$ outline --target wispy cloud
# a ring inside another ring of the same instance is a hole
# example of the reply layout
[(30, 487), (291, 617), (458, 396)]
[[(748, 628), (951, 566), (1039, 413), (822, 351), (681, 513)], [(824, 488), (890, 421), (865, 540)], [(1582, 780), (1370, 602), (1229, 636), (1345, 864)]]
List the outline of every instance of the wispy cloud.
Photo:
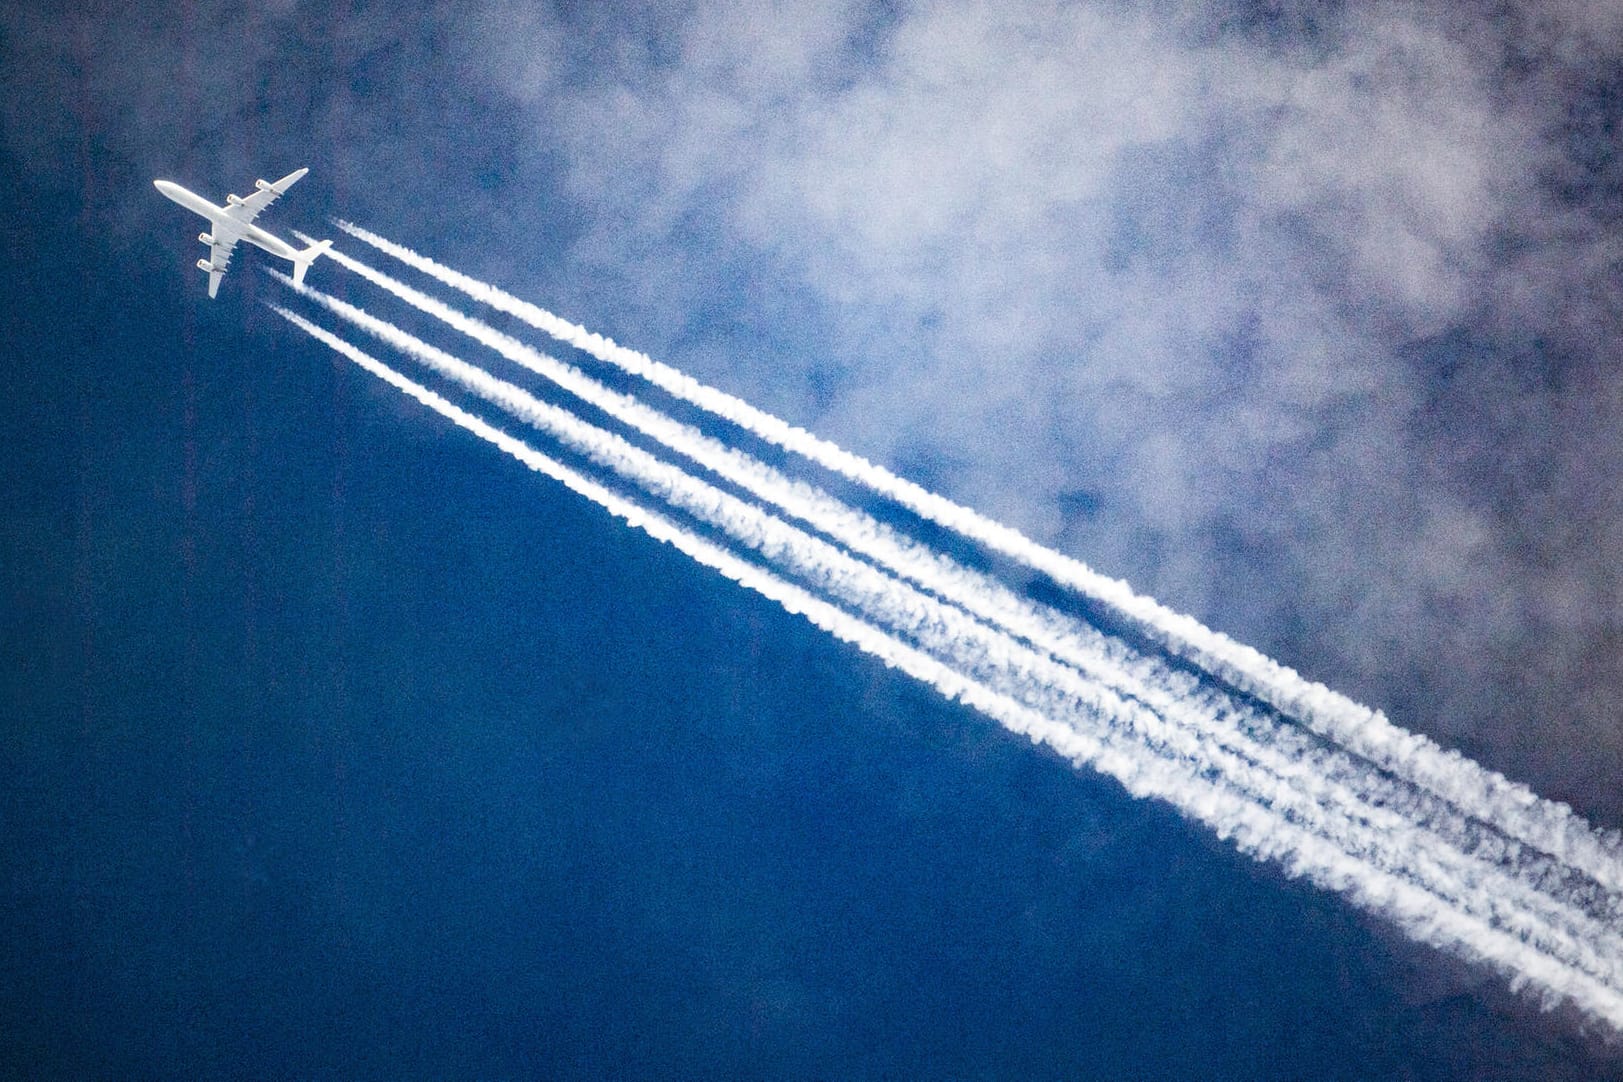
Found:
[[(1024, 6), (1019, 13), (952, 3), (920, 6), (878, 23), (820, 9), (744, 19), (707, 4), (661, 26), (656, 44), (617, 51), (598, 73), (532, 103), (536, 138), (563, 154), (571, 197), (595, 222), (571, 249), (584, 291), (606, 289), (622, 328), (699, 369), (1070, 550), (1447, 738), (1468, 738), (1497, 763), (1601, 810), (1593, 782), (1623, 770), (1623, 747), (1596, 687), (1623, 691), (1623, 670), (1603, 647), (1619, 626), (1615, 492), (1623, 487), (1623, 458), (1601, 450), (1623, 415), (1610, 404), (1623, 318), (1617, 274), (1618, 171), (1584, 111), (1623, 83), (1609, 17), (1590, 8), (1502, 7), (1493, 13), (1387, 4), (1334, 9), (1216, 5), (1192, 15), (1121, 5)], [(1572, 719), (1548, 756), (1521, 737), (1531, 713)], [(1531, 665), (1531, 679), (1505, 676), (1511, 656)]]

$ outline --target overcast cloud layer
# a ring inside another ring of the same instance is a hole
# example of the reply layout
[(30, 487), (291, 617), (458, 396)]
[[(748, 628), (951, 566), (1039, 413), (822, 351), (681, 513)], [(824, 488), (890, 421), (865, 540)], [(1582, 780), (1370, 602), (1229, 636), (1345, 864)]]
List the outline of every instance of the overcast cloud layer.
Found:
[[(1622, 822), (1622, 504), (1623, 175), (1616, 122), (1623, 99), (1623, 23), (1610, 5), (1267, 5), (1033, 5), (911, 4), (892, 15), (812, 3), (545, 17), (523, 3), (442, 14), (428, 35), (400, 41), (384, 18), (314, 41), (291, 8), (193, 13), (203, 33), (120, 11), (84, 31), (15, 11), (0, 16), (10, 81), (74, 94), (79, 71), (120, 108), (101, 131), (141, 172), (252, 178), (311, 145), (341, 212), (538, 299), (973, 504), (1606, 821)], [(464, 139), (470, 161), (429, 160), (348, 101), (365, 92)], [(72, 175), (46, 124), (14, 111), (4, 127), (10, 152)], [(208, 92), (174, 104), (154, 56), (175, 60)], [(184, 41), (236, 41), (242, 53), (211, 61)], [(419, 81), (379, 87), (381, 51)], [(232, 122), (262, 114), (279, 101), (275, 130)], [(423, 209), (410, 221), (377, 219), (409, 200)]]

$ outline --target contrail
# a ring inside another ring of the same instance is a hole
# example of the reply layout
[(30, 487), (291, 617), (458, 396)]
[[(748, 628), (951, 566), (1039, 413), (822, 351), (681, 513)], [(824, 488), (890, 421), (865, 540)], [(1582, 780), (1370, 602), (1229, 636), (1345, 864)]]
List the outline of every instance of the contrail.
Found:
[[(1271, 859), (1392, 918), (1416, 938), (1505, 971), (1515, 984), (1529, 983), (1623, 1029), (1623, 995), (1604, 981), (1569, 966), (1474, 914), (1463, 911), (1403, 877), (1375, 868), (1273, 810), (1254, 803), (1202, 773), (1198, 765), (1158, 755), (1140, 741), (1093, 734), (1061, 723), (912, 646), (678, 526), (667, 518), (644, 510), (479, 419), (286, 309), (276, 308), (280, 314), (345, 357), (534, 469), (558, 480), (627, 521), (835, 635), (1038, 742), (1046, 743), (1074, 762), (1115, 776), (1133, 795), (1167, 800), (1252, 854)], [(920, 598), (918, 610), (897, 614), (925, 640), (939, 627), (957, 633), (951, 613), (929, 611), (946, 607), (931, 598)]]
[[(1040, 648), (1087, 677), (1141, 701), (1173, 723), (1187, 726), (1214, 748), (1237, 752), (1339, 814), (1355, 815), (1388, 832), (1425, 829), (1441, 843), (1521, 879), (1514, 883), (1501, 874), (1488, 876), (1495, 886), (1589, 945), (1623, 956), (1623, 945), (1609, 929), (1569, 904), (1587, 893), (1570, 872), (1492, 832), (1455, 809), (1268, 719), (1227, 702), (1217, 707), (1188, 677), (1134, 656), (1084, 624), (1036, 606), (985, 576), (972, 573), (811, 486), (785, 478), (781, 473), (624, 394), (610, 390), (588, 376), (340, 252), (332, 258), (373, 283), (710, 470), (807, 523), (856, 552)], [(279, 279), (361, 327), (490, 398), (487, 391), (423, 352), (420, 343), (386, 322), (272, 272)], [(1613, 898), (1590, 899), (1604, 914), (1619, 907)], [(1439, 858), (1443, 864), (1458, 867), (1452, 853)]]
[[(1469, 862), (1390, 810), (1362, 807), (1356, 820), (1347, 813), (1359, 801), (1336, 786), (1306, 785), (1323, 806), (1303, 802), (1307, 794), (1270, 775), (1249, 757), (1214, 748), (1168, 726), (1151, 713), (1109, 697), (1043, 658), (1026, 658), (1018, 646), (944, 611), (931, 618), (919, 616), (927, 601), (820, 542), (669, 467), (562, 411), (342, 302), (305, 288), (299, 290), (525, 420), (752, 546), (787, 563), (803, 576), (953, 658), (962, 670), (991, 672), (987, 678), (1019, 687), (1026, 702), (1038, 701), (1050, 717), (1062, 716), (1078, 704), (1125, 727), (1127, 732), (1209, 769), (1279, 812), (1313, 825), (1348, 852), (1406, 871), (1452, 904), (1485, 915), (1558, 958), (1610, 980), (1618, 981), (1617, 946), (1592, 920), (1506, 876), (1498, 869)], [(1611, 947), (1602, 958), (1596, 947)]]
[(1079, 561), (1047, 549), (1014, 530), (918, 486), (881, 467), (642, 354), (619, 345), (498, 288), (469, 277), (351, 223), (335, 221), (345, 232), (468, 296), (646, 380), (670, 394), (860, 484), (943, 527), (1022, 562), (1091, 599), (1111, 607), (1142, 634), (1241, 691), (1255, 696), (1317, 733), (1455, 804), (1465, 813), (1493, 825), (1501, 833), (1541, 849), (1614, 891), (1623, 890), (1623, 844), (1616, 833), (1598, 831), (1562, 803), (1545, 800), (1529, 789), (1423, 737), (1395, 726), (1383, 715), (1311, 681), (1260, 653), (1138, 594), (1125, 583), (1100, 574)]

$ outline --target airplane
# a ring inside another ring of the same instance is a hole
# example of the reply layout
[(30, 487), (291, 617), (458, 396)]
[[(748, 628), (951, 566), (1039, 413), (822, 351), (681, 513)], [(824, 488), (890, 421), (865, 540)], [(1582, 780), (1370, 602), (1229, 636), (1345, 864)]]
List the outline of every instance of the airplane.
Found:
[(216, 297), (220, 279), (228, 268), (233, 249), (239, 240), (244, 240), (276, 256), (293, 261), (293, 280), (301, 285), (310, 264), (333, 244), (331, 240), (316, 242), (301, 251), (252, 223), (255, 218), (308, 172), (308, 168), (301, 168), (272, 184), (262, 179), (256, 180), (254, 193), (245, 198), (229, 193), (224, 206), (217, 206), (176, 183), (161, 179), (153, 181), (157, 190), (171, 200), (211, 221), (212, 229), (199, 235), (198, 240), (211, 247), (209, 257), (195, 264), (209, 275), (209, 298)]

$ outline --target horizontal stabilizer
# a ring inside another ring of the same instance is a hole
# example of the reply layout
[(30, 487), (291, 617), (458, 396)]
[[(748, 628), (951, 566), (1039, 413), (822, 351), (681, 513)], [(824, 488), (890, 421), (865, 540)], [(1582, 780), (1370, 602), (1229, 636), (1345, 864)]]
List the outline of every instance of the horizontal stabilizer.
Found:
[(295, 255), (293, 261), (293, 279), (296, 285), (302, 285), (305, 274), (312, 262), (322, 254), (326, 252), (333, 242), (329, 239), (313, 243), (303, 250)]

